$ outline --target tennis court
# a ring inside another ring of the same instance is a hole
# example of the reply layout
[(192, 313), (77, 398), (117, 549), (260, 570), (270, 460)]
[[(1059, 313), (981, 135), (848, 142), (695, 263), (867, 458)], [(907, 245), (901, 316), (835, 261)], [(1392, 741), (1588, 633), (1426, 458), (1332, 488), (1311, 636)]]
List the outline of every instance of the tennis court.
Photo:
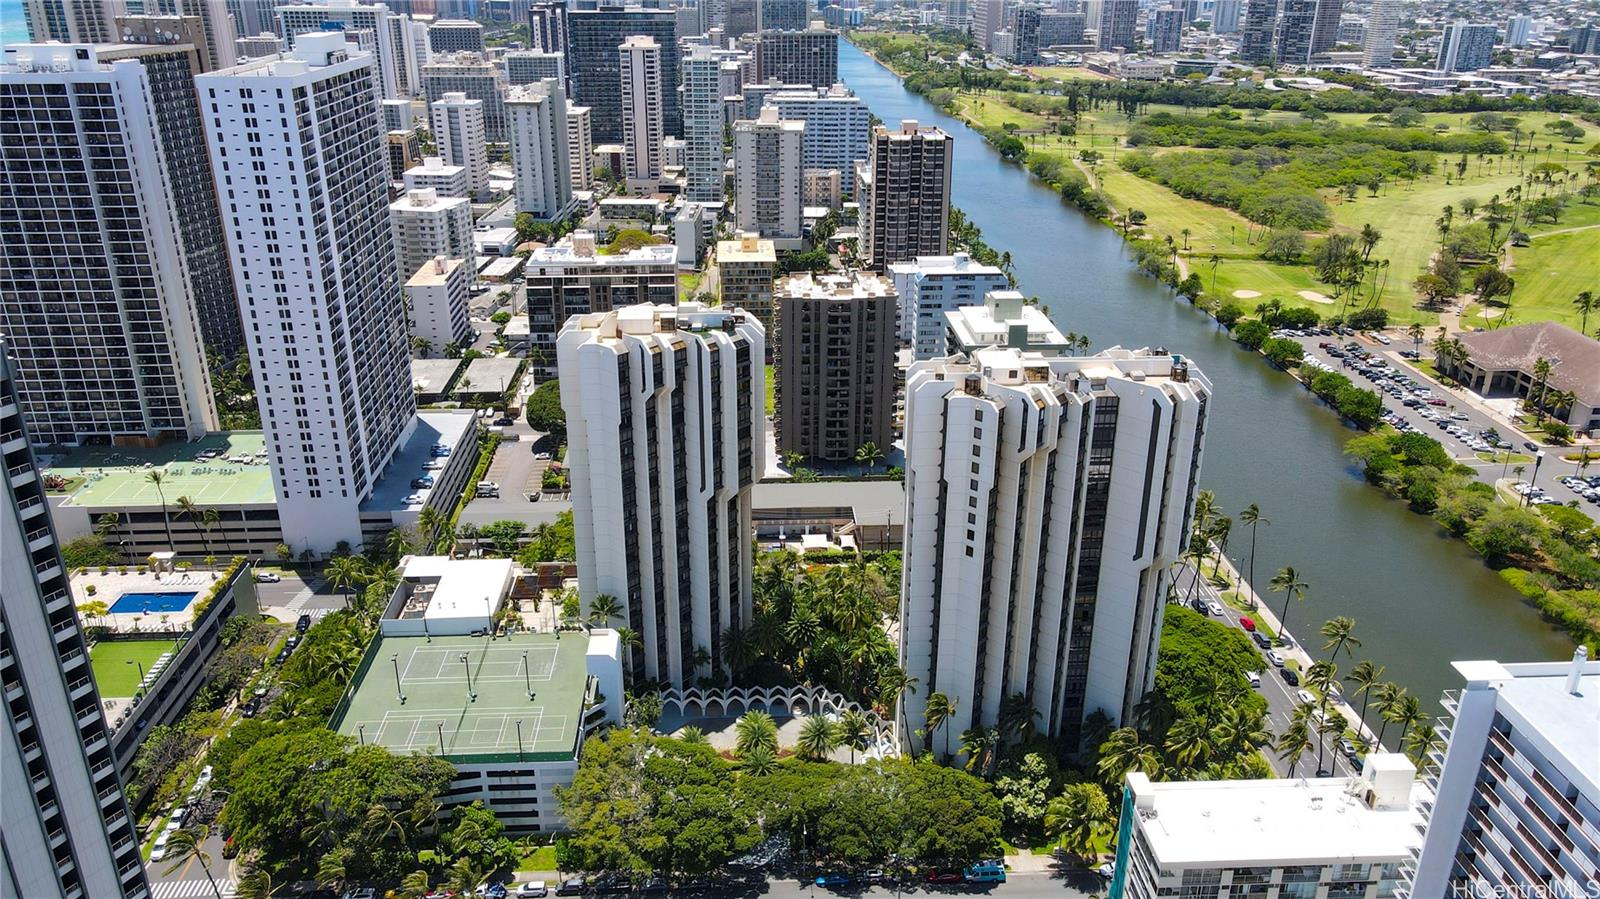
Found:
[(587, 677), (585, 661), (586, 639), (581, 635), (536, 634), (497, 639), (469, 637), (383, 637), (336, 730), (366, 743), (375, 743), (397, 751), (431, 752), (454, 756), (479, 754), (571, 752), (578, 732)]

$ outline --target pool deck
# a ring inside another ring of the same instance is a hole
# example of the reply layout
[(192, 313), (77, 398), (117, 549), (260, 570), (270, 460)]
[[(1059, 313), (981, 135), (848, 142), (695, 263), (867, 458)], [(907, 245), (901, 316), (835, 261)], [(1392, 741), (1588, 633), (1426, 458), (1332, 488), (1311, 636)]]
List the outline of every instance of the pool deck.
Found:
[[(129, 567), (126, 574), (119, 573), (118, 567), (110, 567), (107, 574), (101, 574), (99, 569), (91, 569), (84, 573), (73, 572), (70, 581), (74, 604), (79, 607), (79, 617), (85, 626), (105, 626), (119, 633), (186, 628), (192, 626), (194, 602), (178, 612), (139, 612), (113, 613), (98, 617), (87, 616), (80, 608), (87, 602), (100, 601), (110, 607), (126, 593), (196, 593), (195, 602), (207, 592), (214, 581), (212, 573), (199, 567), (187, 573), (137, 574), (137, 567)], [(91, 596), (87, 588), (92, 585), (96, 590)]]

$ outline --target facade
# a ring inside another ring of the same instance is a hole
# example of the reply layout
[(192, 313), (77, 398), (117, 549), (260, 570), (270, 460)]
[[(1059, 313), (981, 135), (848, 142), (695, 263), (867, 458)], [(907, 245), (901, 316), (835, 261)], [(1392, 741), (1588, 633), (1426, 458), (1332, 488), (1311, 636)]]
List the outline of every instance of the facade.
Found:
[(889, 271), (900, 299), (898, 335), (900, 341), (911, 344), (915, 359), (929, 359), (945, 354), (945, 314), (960, 308), (979, 305), (989, 292), (1010, 289), (1010, 280), (999, 267), (977, 263), (965, 252), (947, 256), (920, 256), (910, 261), (889, 265)]
[(404, 286), (410, 312), (411, 336), (428, 342), (431, 352), (442, 352), (448, 344), (469, 345), (473, 335), (468, 312), (470, 287), (474, 276), (474, 268), (469, 260), (437, 256), (416, 269)]
[(1309, 53), (1309, 57), (1315, 57), (1330, 50), (1339, 43), (1339, 37), (1342, 20), (1343, 0), (1317, 0)]
[(403, 183), (407, 192), (422, 189), (433, 189), (439, 197), (466, 198), (470, 196), (470, 186), (465, 166), (447, 164), (441, 157), (431, 156), (422, 158), (421, 164), (406, 171), (403, 175)]
[(442, 197), (430, 189), (424, 188), (410, 191), (389, 206), (389, 216), (399, 271), (405, 279), (439, 256), (472, 261), (474, 256), (473, 226), (470, 202), (466, 199)]
[(772, 289), (778, 328), (776, 359), (777, 444), (779, 451), (837, 463), (852, 461), (858, 449), (869, 442), (884, 452), (892, 445), (895, 398), (895, 312), (898, 299), (891, 281), (882, 275), (848, 272), (818, 275), (796, 274), (779, 280)]
[(1590, 662), (1583, 646), (1569, 663), (1503, 664), (1491, 661), (1456, 662), (1454, 667), (1466, 682), (1464, 690), (1445, 693), (1447, 748), (1430, 751), (1429, 761), (1440, 768), (1427, 779), (1438, 787), (1422, 846), (1409, 869), (1405, 895), (1418, 897), (1478, 894), (1580, 896), (1600, 880), (1600, 743), (1594, 737), (1600, 709), (1600, 663)]
[(1019, 5), (1013, 9), (1010, 19), (1010, 26), (1013, 36), (1012, 60), (1019, 65), (1036, 65), (1039, 61), (1039, 38), (1041, 11), (1036, 5)]
[(1109, 51), (1122, 48), (1131, 52), (1136, 47), (1138, 0), (1102, 0), (1100, 16), (1098, 20), (1098, 50)]
[(764, 106), (757, 120), (736, 122), (734, 128), (734, 172), (737, 227), (741, 232), (753, 232), (773, 240), (781, 247), (798, 247), (802, 239), (803, 211), (801, 200), (803, 122), (780, 120), (776, 109)]
[(1532, 17), (1528, 15), (1516, 15), (1509, 18), (1506, 29), (1506, 45), (1510, 47), (1524, 47), (1528, 45), (1532, 32)]
[[(409, 351), (400, 278), (390, 224), (386, 166), (381, 144), (371, 56), (347, 45), (339, 33), (302, 35), (291, 54), (200, 76), (196, 83), (204, 103), (218, 108), (209, 138), (234, 273), (243, 315), (283, 530), (295, 545), (326, 554), (340, 541), (361, 544), (360, 508), (414, 422), (415, 402), (409, 383)], [(298, 128), (289, 128), (287, 117), (256, 112), (281, 94), (285, 103), (303, 104)], [(251, 161), (263, 164), (266, 185), (231, 173)], [(325, 200), (308, 206), (303, 199), (316, 191)], [(308, 157), (321, 162), (315, 170), (299, 164)]]
[(953, 733), (994, 725), (1006, 698), (1021, 694), (1039, 715), (1039, 732), (1076, 751), (1084, 717), (1101, 710), (1114, 722), (1127, 721), (1152, 680), (1170, 567), (1186, 546), (1212, 385), (1180, 355), (1114, 348), (1093, 356), (1061, 358), (993, 347), (967, 356), (915, 362), (907, 374), (905, 434), (907, 513), (901, 616), (900, 664), (925, 687), (903, 702), (908, 722), (922, 722), (927, 694), (940, 691), (956, 703), (957, 714), (940, 729)]
[(422, 161), (420, 135), (414, 130), (394, 130), (386, 133), (386, 145), (388, 156), (390, 181), (395, 182), (403, 182), (405, 172), (419, 166)]
[[(454, 94), (463, 94), (468, 102), (477, 101), (481, 102), (482, 132), (484, 139), (495, 142), (504, 142), (505, 118), (503, 103), (504, 71), (478, 54), (460, 53), (452, 55), (437, 57), (421, 67), (422, 92), (429, 104), (431, 112), (439, 102)], [(441, 144), (440, 155), (459, 164), (466, 164), (443, 152)], [(453, 106), (464, 110), (458, 100)]]
[(868, 264), (874, 271), (886, 271), (888, 265), (926, 255), (944, 255), (947, 248), (951, 182), (954, 143), (943, 130), (906, 119), (894, 130), (881, 125), (873, 129), (867, 164), (857, 167), (857, 189), (861, 204), (861, 244)]
[(864, 102), (840, 83), (812, 90), (786, 89), (770, 93), (764, 101), (766, 105), (777, 109), (781, 120), (805, 122), (802, 144), (802, 166), (806, 169), (833, 169), (840, 173), (844, 194), (855, 196), (854, 171), (857, 163), (868, 159), (871, 128), (871, 114)]
[(662, 86), (662, 115), (664, 134), (679, 134), (681, 121), (678, 105), (679, 57), (675, 18), (671, 10), (608, 6), (595, 9), (570, 9), (565, 15), (568, 25), (568, 44), (566, 54), (574, 102), (592, 108), (593, 138), (597, 144), (622, 143), (625, 113), (619, 92), (621, 59), (619, 48), (629, 37), (637, 35), (652, 38), (660, 49), (660, 77)]
[(517, 209), (544, 221), (555, 221), (565, 218), (573, 209), (572, 167), (569, 157), (569, 124), (567, 120), (568, 101), (561, 80), (551, 78), (537, 83), (514, 88), (507, 94), (506, 103)]
[[(113, 18), (115, 40), (131, 43), (193, 43), (202, 58), (198, 71), (207, 71), (235, 64), (235, 29), (222, 4), (203, 0), (148, 0), (143, 5), (142, 14), (128, 16), (118, 15)], [(187, 21), (197, 20), (199, 25), (199, 34), (185, 34)]]
[(1419, 844), (1420, 808), (1433, 797), (1415, 779), (1415, 768), (1402, 753), (1374, 753), (1367, 758), (1359, 777), (1157, 782), (1137, 770), (1128, 775), (1124, 793), (1116, 867), (1110, 887), (1111, 899), (1155, 899), (1160, 896), (1273, 896), (1295, 899), (1322, 897), (1381, 899), (1396, 896), (1401, 865)]
[[(1568, 406), (1550, 409), (1577, 431), (1600, 432), (1600, 342), (1556, 322), (1537, 322), (1481, 332), (1464, 333), (1458, 338), (1468, 354), (1466, 361), (1436, 357), (1438, 369), (1484, 397), (1507, 396), (1524, 398), (1560, 392), (1572, 394), (1575, 401)], [(1552, 362), (1550, 372), (1544, 382), (1533, 373), (1540, 358)]]
[(716, 257), (719, 274), (719, 306), (730, 309), (741, 309), (758, 319), (765, 333), (774, 334), (773, 286), (777, 268), (776, 252), (773, 242), (753, 234), (742, 234), (737, 240), (717, 242)]
[(972, 34), (985, 49), (993, 51), (993, 36), (1004, 28), (1004, 0), (971, 0), (972, 18)]
[(665, 138), (664, 97), (666, 92), (663, 81), (662, 48), (654, 39), (646, 36), (629, 36), (618, 48), (623, 137), (626, 160), (626, 178), (644, 181), (660, 178), (664, 164), (662, 144)]
[(1401, 0), (1373, 0), (1367, 20), (1362, 47), (1362, 65), (1368, 67), (1383, 67), (1391, 65), (1401, 12)]
[(982, 305), (960, 307), (945, 313), (946, 333), (945, 355), (970, 355), (985, 347), (996, 346), (1016, 349), (1045, 356), (1058, 356), (1072, 353), (1076, 348), (1037, 306), (1028, 304), (1025, 297), (1018, 290), (990, 290), (984, 295)]
[(777, 83), (825, 88), (838, 82), (838, 34), (833, 31), (818, 27), (804, 30), (765, 30), (758, 35), (756, 43), (756, 80), (762, 83)]
[(1274, 41), (1274, 57), (1279, 65), (1307, 65), (1311, 62), (1318, 10), (1321, 0), (1282, 0), (1276, 24), (1277, 30)]
[(805, 0), (758, 0), (758, 28), (762, 31), (798, 31), (807, 28), (808, 7), (811, 5)]
[(411, 86), (405, 79), (407, 47), (404, 17), (395, 15), (385, 3), (364, 4), (354, 0), (324, 0), (324, 2), (275, 6), (278, 34), (286, 49), (292, 49), (302, 33), (321, 33), (333, 30), (369, 34), (371, 52), (374, 58), (373, 76), (377, 79), (381, 98), (401, 99), (409, 95)]
[[(586, 610), (597, 594), (616, 596), (624, 611), (622, 624), (639, 634), (643, 645), (630, 649), (623, 661), (635, 680), (652, 679), (678, 685), (716, 669), (726, 670), (724, 634), (739, 634), (752, 622), (751, 488), (763, 477), (764, 335), (759, 323), (743, 312), (686, 304), (644, 305), (578, 316), (567, 322), (559, 338), (559, 381), (568, 424), (567, 464), (571, 477), (580, 594)], [(708, 650), (708, 665), (696, 666), (693, 660), (698, 648)]]
[(657, 304), (675, 302), (677, 294), (677, 268), (675, 248), (669, 245), (652, 245), (617, 254), (598, 253), (594, 233), (580, 230), (556, 245), (535, 250), (525, 264), (526, 296), (530, 325), (530, 347), (539, 352), (532, 360), (531, 369), (540, 381), (556, 376), (556, 336), (570, 316), (606, 312), (615, 308), (642, 303)]
[(502, 59), (508, 84), (512, 86), (535, 83), (542, 80), (553, 78), (566, 85), (564, 55), (560, 53), (535, 50), (509, 51)]
[(114, 18), (119, 6), (99, 0), (25, 0), (21, 5), (30, 40), (37, 43), (53, 42), (74, 43), (110, 43), (116, 40)]
[(569, 98), (567, 106), (568, 140), (568, 153), (571, 186), (574, 191), (588, 191), (594, 188), (594, 147), (592, 137), (591, 111), (589, 107), (576, 105)]
[(415, 130), (412, 101), (408, 99), (396, 99), (380, 101), (383, 125), (384, 131)]
[(1185, 21), (1184, 9), (1168, 7), (1151, 10), (1147, 34), (1150, 52), (1160, 54), (1177, 53), (1180, 47)]
[(823, 169), (807, 168), (802, 171), (802, 207), (837, 210), (841, 208), (843, 203), (842, 184), (842, 173), (837, 169), (827, 168)]
[[(93, 442), (136, 443), (195, 438), (218, 424), (207, 371), (198, 289), (231, 292), (231, 281), (198, 283), (184, 245), (186, 218), (190, 227), (217, 208), (211, 189), (190, 183), (196, 172), (174, 172), (173, 159), (193, 161), (193, 142), (201, 140), (194, 106), (164, 110), (161, 105), (193, 101), (193, 92), (181, 89), (190, 69), (182, 54), (156, 54), (142, 60), (102, 61), (99, 48), (85, 45), (8, 45), (0, 85), (0, 114), (6, 139), (0, 142), (0, 173), (9, 200), (0, 207), (0, 230), (9, 248), (0, 260), (0, 332), (10, 339), (18, 397), (34, 438), (44, 444)], [(211, 234), (199, 234), (195, 263), (208, 267)], [(143, 45), (109, 47), (112, 54), (155, 50)], [(209, 204), (209, 209), (179, 210), (180, 201)], [(120, 244), (107, 243), (109, 232), (119, 235)]]
[(481, 52), (485, 49), (483, 26), (475, 21), (446, 19), (434, 21), (427, 26), (428, 42), (430, 53), (441, 54), (460, 52)]
[(235, 51), (236, 61), (274, 55), (280, 51), (281, 47), (280, 39), (276, 33), (267, 32), (251, 36), (241, 36), (235, 40)]
[(9, 360), (5, 341), (0, 339), (0, 453), (6, 472), (0, 498), (0, 573), (0, 593), (6, 598), (0, 614), (0, 680), (4, 690), (8, 739), (0, 742), (0, 778), (8, 785), (0, 794), (5, 823), (0, 845), (7, 862), (0, 876), (0, 891), (9, 896), (46, 899), (106, 896), (136, 899), (149, 896), (134, 821), (122, 792), (110, 739), (56, 537), (50, 523), (48, 504), (22, 415), (16, 371)]
[(1492, 63), (1494, 45), (1498, 35), (1498, 29), (1492, 24), (1474, 24), (1458, 21), (1445, 26), (1436, 68), (1439, 72), (1471, 72), (1488, 67)]
[(548, 52), (565, 54), (567, 25), (566, 15), (567, 7), (563, 0), (532, 0), (527, 4), (528, 18), (532, 43), (535, 48)]
[(685, 147), (685, 197), (692, 202), (720, 202), (724, 196), (726, 162), (721, 67), (729, 52), (701, 46), (692, 49), (682, 60), (682, 110)]
[[(486, 138), (488, 128), (485, 102), (461, 92), (449, 92), (429, 104), (432, 132), (438, 156), (451, 165), (461, 166), (466, 170), (469, 187), (475, 197), (484, 195), (489, 189), (489, 168)], [(497, 91), (495, 104), (500, 111), (503, 132), (504, 104)]]
[(1245, 0), (1215, 0), (1212, 11), (1212, 32), (1219, 34), (1225, 34), (1238, 33), (1240, 26), (1241, 11)]
[(1063, 45), (1079, 45), (1085, 43), (1086, 15), (1080, 12), (1062, 12), (1046, 9), (1041, 11), (1038, 32), (1038, 46), (1043, 47)]
[(1245, 14), (1238, 56), (1239, 61), (1250, 64), (1264, 64), (1272, 60), (1274, 53), (1274, 42), (1278, 19), (1278, 0), (1245, 0)]

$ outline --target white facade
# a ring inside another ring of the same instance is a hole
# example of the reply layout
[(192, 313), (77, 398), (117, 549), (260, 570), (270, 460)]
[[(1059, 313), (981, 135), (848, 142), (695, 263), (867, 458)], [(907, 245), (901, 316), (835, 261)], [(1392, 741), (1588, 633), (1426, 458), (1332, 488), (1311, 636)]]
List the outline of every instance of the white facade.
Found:
[(1212, 32), (1219, 34), (1230, 34), (1239, 32), (1243, 0), (1215, 0), (1212, 12)]
[(803, 217), (802, 190), (803, 182), (802, 147), (806, 126), (804, 122), (780, 120), (777, 108), (762, 108), (758, 120), (737, 122), (734, 126), (734, 158), (735, 204), (738, 230), (771, 239), (781, 248), (797, 248), (802, 238)]
[(506, 107), (515, 184), (516, 208), (544, 221), (560, 220), (570, 214), (573, 202), (569, 145), (568, 103), (565, 90), (556, 79), (547, 79), (537, 83), (514, 88), (507, 96)]
[(571, 188), (575, 191), (588, 191), (593, 189), (594, 155), (590, 107), (576, 105), (569, 100), (567, 105), (568, 149)]
[(453, 92), (430, 104), (431, 127), (437, 154), (448, 163), (461, 166), (466, 170), (469, 187), (475, 196), (482, 196), (489, 188), (489, 170), (485, 129), (485, 112), (483, 100), (469, 99), (465, 93)]
[[(339, 541), (361, 545), (360, 507), (414, 421), (402, 290), (388, 211), (388, 175), (368, 54), (356, 51), (337, 33), (302, 35), (292, 53), (200, 76), (196, 81), (203, 104), (217, 107), (208, 136), (266, 437), (283, 532), (296, 550), (330, 553)], [(320, 162), (314, 171), (301, 165), (308, 156)]]
[(1116, 869), (1108, 892), (1113, 899), (1155, 899), (1166, 896), (1275, 896), (1284, 899), (1313, 899), (1336, 896), (1351, 899), (1393, 899), (1397, 894), (1401, 865), (1420, 843), (1421, 808), (1433, 797), (1415, 778), (1415, 768), (1402, 753), (1372, 753), (1358, 777), (1156, 782), (1137, 770), (1128, 775), (1123, 801)]
[(460, 198), (440, 197), (434, 190), (424, 188), (410, 191), (390, 206), (390, 217), (400, 275), (407, 278), (438, 256), (474, 260), (474, 246), (470, 201)]
[(804, 138), (802, 142), (802, 165), (808, 169), (833, 169), (840, 172), (845, 194), (855, 196), (854, 165), (868, 158), (872, 115), (864, 102), (840, 83), (830, 87), (804, 90), (781, 90), (767, 96), (764, 104), (778, 109), (780, 119), (805, 122)]
[[(677, 306), (648, 304), (572, 318), (560, 334), (558, 353), (562, 401), (566, 414), (580, 590), (585, 607), (600, 593), (616, 596), (624, 610), (624, 625), (637, 632), (644, 643), (624, 660), (635, 678), (659, 679), (679, 686), (689, 677), (726, 667), (723, 633), (743, 631), (752, 621), (751, 487), (763, 477), (764, 334), (760, 324), (747, 314), (688, 303)], [(711, 654), (711, 666), (694, 669), (690, 657), (701, 646)], [(720, 427), (713, 427), (713, 409), (720, 415)]]
[(1533, 18), (1528, 15), (1514, 15), (1508, 21), (1506, 32), (1506, 45), (1510, 47), (1524, 47), (1528, 45), (1532, 32)]
[(718, 202), (723, 199), (726, 158), (723, 139), (724, 123), (721, 68), (731, 52), (699, 45), (681, 60), (683, 87), (682, 113), (684, 121), (686, 198), (694, 202)]
[(1184, 549), (1200, 460), (1210, 383), (1179, 356), (1113, 348), (1093, 357), (1060, 358), (1003, 349), (913, 364), (907, 373), (905, 442), (907, 508), (901, 613), (900, 665), (924, 686), (904, 700), (903, 734), (922, 724), (928, 694), (940, 691), (956, 703), (956, 716), (939, 729), (946, 735), (994, 725), (1005, 698), (1022, 694), (1039, 714), (1040, 731), (1075, 747), (1083, 717), (1101, 709), (1116, 723), (1130, 719), (1134, 703), (1151, 687), (1169, 569)]
[(1458, 21), (1445, 26), (1435, 70), (1447, 73), (1470, 72), (1487, 67), (1492, 63), (1494, 45), (1499, 31), (1494, 25)]
[(1464, 690), (1445, 693), (1444, 708), (1454, 716), (1440, 727), (1449, 740), (1446, 749), (1430, 751), (1430, 780), (1439, 796), (1427, 823), (1426, 836), (1406, 889), (1410, 897), (1463, 895), (1546, 896), (1586, 896), (1600, 880), (1600, 663), (1589, 661), (1582, 646), (1570, 662), (1521, 664), (1475, 661), (1454, 663), (1466, 683)]
[[(0, 333), (10, 338), (22, 408), (34, 437), (43, 443), (75, 444), (85, 440), (195, 439), (218, 426), (205, 357), (196, 283), (183, 244), (178, 203), (158, 125), (157, 101), (146, 68), (134, 59), (102, 64), (93, 46), (60, 44), (8, 45), (0, 79), (0, 94), (7, 106), (6, 139), (0, 146), (0, 174), (9, 200), (0, 205), (0, 222), (10, 241), (0, 267)], [(106, 240), (113, 232), (127, 247), (115, 250)], [(30, 211), (16, 200), (30, 199)]]
[(441, 157), (424, 157), (421, 164), (405, 171), (402, 176), (405, 189), (409, 191), (424, 189), (434, 190), (440, 197), (468, 198), (470, 193), (470, 185), (465, 167), (446, 163)]
[(665, 137), (663, 97), (664, 87), (660, 45), (649, 36), (635, 35), (627, 38), (618, 48), (620, 72), (621, 107), (626, 163), (626, 178), (652, 181), (660, 177), (663, 164), (661, 145)]
[(469, 317), (469, 295), (474, 272), (468, 260), (440, 256), (426, 262), (410, 277), (405, 286), (410, 313), (412, 337), (428, 341), (428, 354), (441, 353), (448, 344), (470, 344), (472, 333)]
[(512, 86), (535, 83), (551, 77), (565, 84), (565, 66), (563, 53), (538, 50), (522, 50), (507, 52), (502, 60), (508, 83)]
[(1369, 67), (1385, 67), (1391, 64), (1401, 13), (1401, 0), (1373, 0), (1367, 20), (1362, 49), (1362, 65)]
[(396, 15), (383, 3), (365, 4), (350, 0), (326, 0), (320, 3), (282, 5), (277, 7), (278, 32), (285, 48), (293, 49), (302, 33), (324, 34), (326, 25), (337, 25), (348, 31), (367, 31), (371, 33), (372, 53), (375, 59), (375, 75), (382, 97), (397, 99), (409, 96), (410, 88), (405, 76), (407, 48), (404, 40), (407, 23), (405, 17)]
[(945, 314), (962, 307), (981, 305), (985, 294), (991, 291), (1008, 289), (1011, 285), (1003, 271), (996, 267), (975, 262), (966, 252), (948, 256), (922, 256), (908, 262), (889, 265), (889, 273), (901, 298), (899, 326), (899, 340), (912, 345), (915, 359), (930, 359), (945, 354)]
[(1034, 305), (1030, 305), (1019, 291), (1004, 289), (990, 291), (984, 295), (982, 305), (961, 307), (945, 313), (946, 331), (946, 355), (971, 353), (988, 346), (1008, 347), (1051, 356), (1069, 354), (1074, 348), (1044, 312)]

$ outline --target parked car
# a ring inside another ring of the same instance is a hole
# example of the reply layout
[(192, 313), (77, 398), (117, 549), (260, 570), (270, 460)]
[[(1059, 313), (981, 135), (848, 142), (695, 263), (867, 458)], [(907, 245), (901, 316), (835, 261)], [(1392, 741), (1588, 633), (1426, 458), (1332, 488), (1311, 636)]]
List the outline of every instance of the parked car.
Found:
[(474, 891), (474, 895), (488, 899), (506, 899), (509, 892), (507, 888), (503, 883), (486, 881), (478, 886)]
[(535, 880), (524, 883), (518, 887), (514, 895), (518, 899), (544, 899), (549, 892), (546, 882), (542, 880)]
[(1256, 625), (1252, 617), (1246, 616), (1241, 616), (1239, 620), (1240, 625), (1245, 631), (1254, 633), (1256, 630)]
[(581, 895), (585, 890), (586, 886), (586, 882), (584, 878), (580, 876), (575, 876), (565, 880), (557, 887), (556, 894), (559, 896), (570, 896)]
[(313, 622), (310, 614), (301, 614), (298, 618), (295, 625), (297, 632), (304, 634), (310, 628)]
[(840, 888), (850, 885), (854, 880), (853, 876), (844, 872), (828, 872), (815, 878), (815, 885), (827, 888)]
[(1285, 660), (1283, 655), (1277, 650), (1270, 650), (1265, 654), (1268, 660), (1274, 667), (1279, 668), (1285, 667)]
[(1300, 704), (1315, 705), (1317, 701), (1315, 695), (1304, 689), (1300, 689), (1295, 694), (1297, 699)]
[(254, 578), (257, 583), (277, 583), (281, 582), (281, 576), (274, 572), (270, 572), (262, 571), (255, 574)]
[(157, 837), (148, 860), (152, 863), (160, 862), (166, 856), (168, 844), (170, 840), (173, 831), (169, 830), (163, 830)]
[(1258, 630), (1251, 632), (1251, 638), (1259, 648), (1268, 649), (1271, 645), (1271, 640), (1262, 632)]
[(1299, 676), (1294, 670), (1287, 667), (1278, 669), (1280, 677), (1290, 686), (1299, 686), (1300, 682)]
[(925, 881), (931, 884), (948, 884), (961, 883), (963, 879), (960, 873), (952, 871), (931, 870), (926, 874)]
[(1260, 673), (1252, 670), (1246, 672), (1246, 677), (1249, 684), (1252, 688), (1260, 687), (1261, 679)]

